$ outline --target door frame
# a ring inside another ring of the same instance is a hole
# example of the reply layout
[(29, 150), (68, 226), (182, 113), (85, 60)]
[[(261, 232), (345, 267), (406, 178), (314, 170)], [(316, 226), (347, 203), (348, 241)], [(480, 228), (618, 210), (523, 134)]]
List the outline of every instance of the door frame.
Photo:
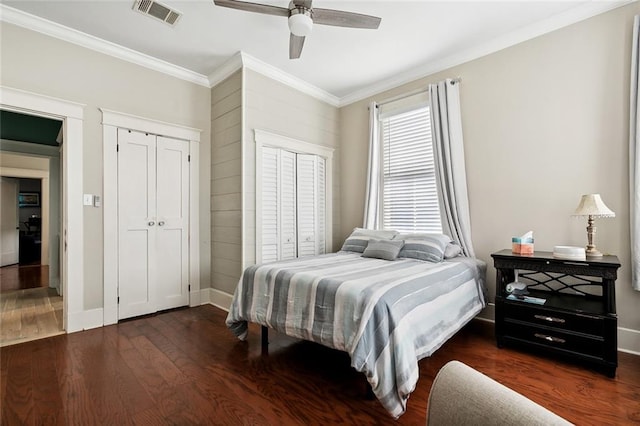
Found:
[(118, 204), (117, 170), (118, 166), (117, 155), (117, 129), (121, 128), (189, 141), (190, 154), (191, 158), (189, 171), (189, 283), (190, 287), (189, 298), (189, 306), (200, 306), (199, 211), (199, 146), (201, 130), (100, 108), (102, 114), (103, 136), (104, 184), (103, 193), (104, 234), (104, 325), (114, 324), (118, 322)]
[(61, 283), (63, 291), (63, 328), (68, 333), (85, 329), (84, 293), (83, 214), (82, 194), (83, 184), (83, 128), (84, 104), (76, 103), (0, 85), (0, 108), (20, 113), (56, 119), (63, 121), (62, 166), (62, 220), (61, 239), (65, 248), (61, 253)]

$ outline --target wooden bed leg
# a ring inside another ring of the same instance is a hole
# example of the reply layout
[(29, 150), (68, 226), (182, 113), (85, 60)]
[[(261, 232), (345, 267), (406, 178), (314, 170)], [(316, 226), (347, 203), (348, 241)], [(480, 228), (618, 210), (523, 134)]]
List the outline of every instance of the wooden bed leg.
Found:
[(267, 350), (268, 348), (268, 328), (265, 326), (261, 326), (261, 344), (262, 350), (263, 352)]

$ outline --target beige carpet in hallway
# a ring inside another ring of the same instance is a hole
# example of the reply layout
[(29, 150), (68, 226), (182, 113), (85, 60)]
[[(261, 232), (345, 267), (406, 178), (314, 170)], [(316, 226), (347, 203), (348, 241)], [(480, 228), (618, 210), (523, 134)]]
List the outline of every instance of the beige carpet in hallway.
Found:
[(44, 287), (0, 292), (0, 347), (64, 333), (62, 317), (63, 298), (57, 295), (56, 289)]

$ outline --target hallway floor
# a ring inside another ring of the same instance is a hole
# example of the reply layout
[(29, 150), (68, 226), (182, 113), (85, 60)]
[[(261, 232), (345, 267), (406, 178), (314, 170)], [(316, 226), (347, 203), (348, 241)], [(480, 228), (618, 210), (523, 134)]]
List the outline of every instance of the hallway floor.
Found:
[(0, 268), (0, 330), (0, 347), (56, 335), (64, 333), (62, 316), (63, 298), (57, 294), (56, 290), (48, 287), (48, 266), (32, 265), (24, 266), (13, 265)]
[(25, 289), (43, 287), (48, 287), (49, 283), (49, 266), (37, 264), (17, 264), (6, 266), (0, 268), (0, 291), (3, 292), (13, 290)]

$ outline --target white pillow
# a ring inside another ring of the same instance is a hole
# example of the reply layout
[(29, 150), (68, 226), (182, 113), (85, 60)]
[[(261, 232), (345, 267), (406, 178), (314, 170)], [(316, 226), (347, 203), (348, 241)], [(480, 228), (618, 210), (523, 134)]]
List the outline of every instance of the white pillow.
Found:
[(444, 259), (449, 259), (454, 258), (460, 256), (463, 252), (462, 247), (460, 246), (456, 243), (452, 241), (446, 246), (444, 254)]

